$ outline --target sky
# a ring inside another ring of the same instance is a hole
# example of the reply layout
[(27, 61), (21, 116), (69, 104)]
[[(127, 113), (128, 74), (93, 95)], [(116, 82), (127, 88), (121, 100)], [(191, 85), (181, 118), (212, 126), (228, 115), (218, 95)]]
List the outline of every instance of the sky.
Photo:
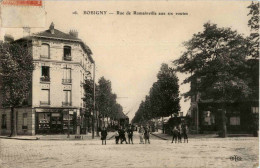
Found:
[[(96, 71), (97, 79), (103, 76), (112, 82), (112, 91), (118, 95), (117, 101), (123, 106), (124, 113), (128, 113), (129, 118), (132, 119), (141, 102), (149, 92), (152, 85), (157, 79), (156, 76), (162, 63), (166, 63), (173, 67), (172, 61), (179, 58), (181, 54), (185, 49), (182, 43), (192, 38), (193, 34), (203, 31), (203, 24), (207, 22), (215, 23), (220, 27), (230, 27), (242, 34), (247, 35), (251, 32), (247, 25), (249, 17), (247, 15), (249, 11), (246, 7), (252, 2), (248, 1), (98, 1), (44, 1), (44, 9), (46, 14), (44, 26), (39, 28), (31, 28), (31, 33), (48, 29), (51, 22), (54, 22), (55, 28), (67, 33), (72, 29), (78, 31), (80, 37), (91, 49), (97, 66)], [(23, 30), (21, 27), (13, 28), (5, 28), (1, 27), (0, 32), (1, 38), (6, 33), (18, 38), (23, 36)], [(157, 13), (165, 12), (166, 15), (126, 15), (127, 11), (149, 12), (153, 11)], [(180, 92), (183, 93), (189, 90), (189, 85), (180, 85), (188, 74), (178, 74), (180, 86)], [(181, 98), (181, 111), (186, 114), (190, 106), (190, 102)], [(84, 11), (107, 11), (107, 15), (83, 15)], [(125, 15), (116, 15), (117, 11), (125, 12)], [(181, 13), (183, 12), (189, 15), (177, 15), (174, 13)], [(173, 13), (173, 15), (168, 15), (168, 12)], [(71, 14), (76, 11), (79, 14)]]

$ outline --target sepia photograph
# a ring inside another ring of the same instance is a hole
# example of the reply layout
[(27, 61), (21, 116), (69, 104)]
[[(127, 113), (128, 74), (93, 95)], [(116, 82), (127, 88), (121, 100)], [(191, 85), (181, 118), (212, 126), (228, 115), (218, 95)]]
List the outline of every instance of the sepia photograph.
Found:
[(101, 168), (105, 167), (116, 168), (259, 168), (259, 163), (259, 1), (219, 0), (133, 0), (129, 1), (119, 0), (0, 0), (0, 168)]

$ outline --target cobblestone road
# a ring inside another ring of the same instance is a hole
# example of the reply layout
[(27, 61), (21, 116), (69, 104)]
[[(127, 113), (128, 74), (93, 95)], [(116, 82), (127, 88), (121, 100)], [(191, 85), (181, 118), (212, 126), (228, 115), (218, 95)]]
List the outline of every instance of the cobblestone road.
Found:
[[(249, 137), (233, 138), (228, 138), (224, 139), (218, 138), (213, 138), (191, 139), (188, 144), (172, 144), (171, 141), (160, 140), (152, 136), (151, 144), (138, 144), (138, 135), (134, 135), (134, 145), (118, 144), (117, 146), (113, 140), (107, 141), (107, 145), (102, 146), (100, 140), (76, 141), (29, 141), (5, 139), (0, 139), (0, 168), (39, 168), (56, 167), (60, 168), (107, 167), (118, 167), (122, 168), (127, 167), (188, 167), (206, 167), (204, 168), (213, 167), (238, 167), (245, 168), (258, 167), (258, 138)], [(230, 157), (236, 155), (242, 157), (242, 161), (231, 161)]]

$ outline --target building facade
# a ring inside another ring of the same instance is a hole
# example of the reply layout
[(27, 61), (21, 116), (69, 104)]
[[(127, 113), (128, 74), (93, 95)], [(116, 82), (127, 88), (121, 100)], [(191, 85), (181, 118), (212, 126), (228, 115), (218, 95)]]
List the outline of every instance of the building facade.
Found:
[[(49, 29), (45, 31), (33, 34), (29, 36), (19, 39), (13, 42), (26, 44), (30, 51), (31, 51), (35, 68), (33, 72), (32, 79), (31, 92), (29, 97), (27, 106), (14, 109), (17, 115), (17, 133), (30, 135), (41, 134), (48, 134), (67, 133), (69, 129), (71, 133), (75, 133), (76, 131), (79, 119), (82, 115), (84, 110), (84, 104), (83, 100), (84, 92), (83, 85), (84, 81), (87, 77), (92, 78), (94, 61), (92, 57), (92, 53), (88, 46), (84, 44), (84, 42), (78, 38), (78, 33), (75, 31), (71, 31), (67, 34), (60, 31), (54, 28), (54, 24), (52, 23)], [(0, 134), (10, 134), (11, 123), (10, 116), (10, 108), (1, 107), (0, 112)]]

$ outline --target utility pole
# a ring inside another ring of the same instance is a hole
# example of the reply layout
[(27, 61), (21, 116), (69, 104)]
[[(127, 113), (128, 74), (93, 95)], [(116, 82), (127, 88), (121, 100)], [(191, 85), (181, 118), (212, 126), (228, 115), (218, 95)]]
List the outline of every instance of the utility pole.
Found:
[(94, 135), (95, 129), (94, 130), (95, 124), (95, 116), (96, 118), (95, 112), (96, 114), (95, 109), (95, 61), (93, 64), (93, 108), (92, 123), (92, 139), (94, 139)]

